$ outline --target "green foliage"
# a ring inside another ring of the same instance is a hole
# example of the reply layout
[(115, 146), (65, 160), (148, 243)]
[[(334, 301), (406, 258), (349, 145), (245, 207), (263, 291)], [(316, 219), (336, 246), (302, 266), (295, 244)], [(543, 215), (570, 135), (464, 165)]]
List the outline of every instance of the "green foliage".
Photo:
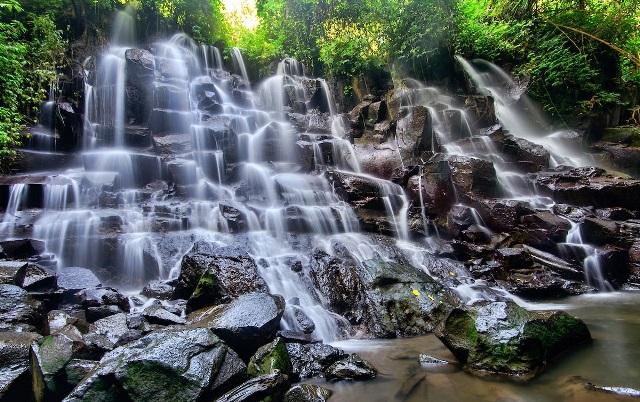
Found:
[(25, 123), (35, 117), (39, 106), (46, 97), (50, 88), (57, 80), (57, 69), (62, 63), (66, 48), (66, 43), (62, 38), (62, 32), (57, 30), (52, 19), (47, 15), (29, 15), (26, 28), (21, 22), (0, 23), (0, 46), (2, 50), (0, 54), (0, 153), (4, 154), (11, 153), (11, 147), (18, 143)]

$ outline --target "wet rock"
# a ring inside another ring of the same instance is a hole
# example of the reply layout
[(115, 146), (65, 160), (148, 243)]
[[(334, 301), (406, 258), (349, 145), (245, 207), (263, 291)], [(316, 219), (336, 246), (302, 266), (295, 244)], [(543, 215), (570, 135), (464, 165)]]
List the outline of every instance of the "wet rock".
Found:
[(94, 349), (103, 352), (112, 350), (119, 346), (139, 338), (143, 335), (141, 331), (137, 330), (130, 330), (127, 321), (127, 315), (123, 313), (118, 313), (96, 321), (89, 326), (89, 331), (84, 337), (88, 345)]
[(449, 165), (446, 161), (437, 161), (423, 164), (423, 172), (422, 176), (419, 175), (411, 176), (408, 181), (406, 187), (407, 195), (412, 201), (418, 205), (424, 205), (426, 214), (442, 214), (447, 212), (455, 202), (455, 194), (451, 180), (451, 173)]
[(190, 327), (203, 328), (209, 328), (231, 346), (240, 356), (248, 359), (261, 346), (274, 339), (277, 330), (285, 307), (284, 298), (264, 293), (248, 293), (240, 296), (230, 303), (196, 311), (188, 315), (187, 323)]
[(372, 103), (369, 101), (362, 101), (353, 109), (349, 112), (347, 116), (351, 125), (351, 127), (356, 128), (364, 128), (365, 116), (368, 116), (368, 108)]
[(367, 115), (365, 121), (365, 127), (373, 128), (375, 124), (381, 122), (386, 117), (387, 111), (386, 101), (378, 101), (370, 104), (367, 109)]
[(284, 340), (281, 338), (276, 338), (274, 341), (268, 344), (261, 346), (251, 358), (247, 366), (247, 373), (249, 377), (257, 377), (263, 375), (274, 373), (276, 369), (283, 374), (290, 375), (292, 372), (292, 367), (291, 362)]
[(466, 97), (464, 101), (465, 109), (470, 110), (477, 120), (477, 127), (489, 127), (498, 124), (498, 120), (495, 113), (494, 99), (490, 96), (480, 95), (471, 95)]
[(268, 400), (271, 398), (274, 400), (280, 400), (285, 391), (289, 388), (290, 381), (288, 376), (277, 372), (254, 378), (242, 384), (220, 397), (216, 402), (246, 402)]
[(496, 257), (503, 267), (508, 270), (527, 268), (531, 267), (533, 264), (533, 259), (529, 253), (525, 249), (521, 248), (501, 248), (496, 251)]
[[(212, 248), (204, 243), (197, 243), (189, 253), (185, 255), (182, 261), (180, 272), (172, 298), (187, 299), (194, 297), (190, 304), (191, 308), (195, 308), (213, 305), (249, 293), (256, 291), (266, 292), (267, 288), (266, 283), (259, 275), (254, 261), (248, 254), (232, 247)], [(193, 293), (200, 287), (198, 294)]]
[(595, 168), (578, 168), (567, 171), (553, 171), (541, 172), (530, 176), (534, 181), (540, 192), (553, 198), (556, 202), (584, 206), (594, 206), (599, 208), (616, 207), (626, 208), (635, 211), (640, 203), (640, 180), (626, 179), (622, 180), (612, 175), (606, 173), (603, 169)]
[(18, 286), (22, 286), (25, 278), (28, 263), (24, 261), (0, 261), (0, 284), (9, 284)]
[(52, 268), (46, 267), (36, 264), (28, 264), (26, 270), (25, 276), (21, 286), (35, 296), (35, 294), (50, 294), (55, 293), (58, 289), (56, 273), (56, 270)]
[(540, 145), (535, 144), (525, 139), (516, 137), (508, 134), (505, 138), (502, 150), (503, 153), (513, 158), (515, 162), (523, 171), (530, 172), (536, 172), (549, 166), (550, 154), (545, 148)]
[(377, 376), (377, 370), (368, 362), (355, 353), (350, 355), (345, 359), (336, 362), (323, 371), (326, 379), (331, 381), (350, 380), (366, 380), (374, 378)]
[(321, 375), (325, 369), (337, 361), (348, 357), (343, 351), (326, 344), (320, 343), (309, 344), (287, 343), (286, 345), (287, 351), (291, 360), (293, 375), (302, 379), (309, 378)]
[(31, 369), (34, 387), (33, 388), (36, 401), (57, 400), (61, 400), (72, 388), (67, 384), (65, 368), (68, 363), (74, 358), (90, 355), (89, 349), (86, 343), (84, 342), (80, 333), (72, 327), (67, 327), (67, 329), (56, 334), (47, 336), (32, 344), (31, 349)]
[(100, 286), (101, 282), (92, 271), (86, 268), (76, 267), (64, 267), (57, 270), (57, 279), (58, 287), (66, 291), (66, 293), (74, 293), (81, 290), (95, 288)]
[(528, 311), (511, 302), (480, 302), (472, 305), (454, 309), (436, 330), (436, 335), (449, 349), (459, 361), (465, 370), (478, 375), (489, 374), (505, 375), (517, 379), (523, 380), (531, 378), (541, 371), (547, 362), (567, 350), (591, 339), (589, 331), (583, 322), (561, 311)]
[(283, 402), (326, 402), (333, 394), (332, 390), (313, 384), (295, 384), (286, 392), (283, 398)]
[(319, 342), (319, 341), (311, 337), (311, 335), (300, 332), (289, 330), (280, 330), (277, 332), (277, 336), (283, 339), (287, 343), (297, 343), (304, 344), (315, 343)]
[(47, 334), (53, 335), (65, 329), (69, 326), (73, 326), (77, 328), (81, 332), (87, 332), (90, 324), (81, 318), (72, 315), (65, 311), (59, 310), (52, 310), (47, 313), (47, 325), (48, 329)]
[(121, 312), (129, 312), (129, 303), (128, 299), (115, 289), (111, 288), (95, 288), (93, 289), (84, 289), (78, 293), (78, 299), (83, 307), (98, 307), (110, 305), (118, 307)]
[(410, 266), (379, 260), (366, 260), (359, 267), (359, 275), (365, 289), (366, 298), (363, 303), (363, 322), (371, 333), (378, 337), (408, 336), (427, 333), (433, 330), (438, 322), (447, 315), (450, 310), (459, 303), (458, 297), (453, 293), (437, 282), (423, 271)]
[(167, 325), (180, 325), (186, 323), (185, 319), (175, 314), (171, 313), (162, 307), (163, 306), (154, 305), (147, 308), (143, 311), (143, 315), (146, 320), (152, 324)]
[(297, 306), (288, 306), (290, 312), (293, 316), (298, 326), (302, 331), (302, 332), (306, 334), (310, 334), (314, 331), (316, 327), (314, 321), (304, 313), (303, 309)]
[(8, 240), (0, 241), (0, 247), (5, 256), (11, 259), (23, 259), (33, 257), (42, 254), (45, 249), (45, 244), (43, 241), (32, 239), (21, 239), (19, 240)]
[(167, 283), (158, 280), (154, 280), (148, 284), (142, 289), (141, 294), (146, 297), (151, 298), (155, 298), (161, 300), (166, 300), (170, 299), (174, 290), (173, 286)]
[(420, 354), (419, 357), (419, 361), (422, 365), (435, 366), (452, 364), (452, 362), (434, 357), (434, 356), (424, 354)]
[(237, 356), (216, 336), (207, 329), (172, 328), (166, 330), (153, 332), (138, 340), (114, 350), (103, 357), (94, 372), (83, 380), (65, 400), (69, 402), (87, 400), (112, 400), (145, 401), (157, 400), (176, 401), (210, 400), (237, 383), (242, 374), (244, 368), (231, 372), (223, 368), (240, 367), (236, 364), (230, 364), (228, 360), (238, 361)]
[(444, 157), (451, 169), (451, 179), (459, 197), (463, 198), (466, 196), (473, 198), (490, 198), (499, 196), (500, 189), (495, 170), (492, 163), (481, 159), (459, 156), (449, 155)]
[(231, 200), (226, 200), (219, 203), (220, 212), (227, 222), (229, 230), (232, 233), (245, 232), (250, 230), (249, 220), (251, 217), (247, 215), (251, 213), (241, 204)]
[(565, 241), (568, 233), (571, 228), (570, 222), (547, 211), (533, 213), (520, 218), (521, 224), (527, 236), (527, 244), (536, 247), (544, 249), (553, 249), (556, 243)]
[(28, 294), (26, 290), (14, 285), (5, 284), (0, 286), (0, 331), (33, 332), (43, 332), (46, 324), (46, 312), (42, 303), (36, 300)]
[(64, 376), (66, 381), (65, 389), (72, 390), (84, 378), (92, 371), (97, 367), (98, 361), (91, 360), (77, 359), (72, 359), (66, 364)]
[(620, 229), (618, 224), (614, 221), (595, 218), (585, 218), (582, 222), (579, 228), (583, 242), (589, 244), (597, 245), (612, 244), (616, 244), (620, 242)]
[(24, 332), (0, 332), (0, 400), (7, 401), (15, 401), (24, 400), (28, 401), (33, 399), (33, 393), (31, 389), (31, 382), (29, 356), (31, 344), (39, 339), (40, 335), (34, 333)]
[(191, 136), (185, 133), (163, 133), (161, 134), (154, 134), (153, 139), (153, 145), (155, 150), (161, 155), (166, 157), (171, 156), (180, 156), (192, 152), (192, 147)]

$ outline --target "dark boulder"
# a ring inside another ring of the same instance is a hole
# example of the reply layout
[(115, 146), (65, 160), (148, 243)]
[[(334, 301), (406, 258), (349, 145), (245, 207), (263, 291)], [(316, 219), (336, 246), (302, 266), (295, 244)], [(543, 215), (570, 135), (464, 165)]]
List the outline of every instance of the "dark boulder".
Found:
[(101, 282), (92, 271), (86, 268), (76, 267), (64, 267), (57, 270), (57, 283), (59, 288), (64, 290), (68, 294), (74, 293), (86, 289), (96, 288), (100, 286)]
[(43, 304), (32, 297), (23, 289), (17, 286), (4, 284), (0, 286), (0, 332), (7, 331), (43, 332), (46, 324), (46, 312)]
[(556, 202), (584, 206), (594, 206), (598, 208), (617, 207), (626, 208), (633, 211), (637, 211), (640, 204), (640, 180), (628, 179), (623, 180), (606, 172), (602, 169), (596, 168), (577, 168), (567, 171), (547, 171), (530, 175), (540, 192), (553, 198)]
[(286, 392), (283, 398), (283, 402), (326, 402), (333, 394), (332, 390), (316, 385), (303, 383), (305, 384), (295, 384)]
[(170, 299), (173, 293), (174, 289), (171, 285), (165, 282), (157, 280), (153, 280), (142, 289), (141, 294), (142, 295), (149, 298), (154, 298), (162, 300), (166, 300)]
[(152, 305), (143, 310), (143, 316), (148, 322), (152, 324), (165, 325), (181, 325), (186, 323), (185, 319), (179, 316), (168, 311), (161, 306), (157, 305)]
[(94, 371), (79, 384), (65, 400), (66, 402), (93, 400), (116, 401), (150, 401), (154, 400), (181, 401), (210, 400), (239, 382), (242, 377), (245, 368), (233, 351), (208, 329), (200, 329), (174, 328), (153, 332), (138, 340), (116, 349), (104, 356)]
[(226, 342), (241, 356), (246, 359), (253, 355), (259, 347), (274, 339), (285, 308), (284, 298), (264, 293), (248, 293), (240, 296), (230, 303), (196, 311), (188, 315), (187, 323), (190, 327), (203, 328), (209, 328)]
[(449, 155), (444, 157), (451, 169), (451, 180), (460, 200), (470, 197), (471, 199), (478, 198), (490, 198), (499, 196), (501, 191), (498, 182), (495, 169), (492, 163), (485, 160), (460, 156)]
[(582, 222), (579, 228), (583, 242), (589, 244), (600, 246), (606, 244), (619, 244), (621, 237), (619, 225), (614, 221), (595, 218), (587, 217)]
[(263, 279), (259, 276), (255, 262), (247, 253), (232, 247), (214, 248), (205, 243), (197, 243), (188, 254), (183, 257), (180, 273), (173, 294), (173, 298), (184, 299), (192, 298), (189, 303), (192, 309), (200, 308), (217, 304), (221, 302), (226, 302), (241, 295), (257, 291), (266, 293), (267, 287)]
[(5, 401), (29, 401), (33, 399), (33, 393), (31, 385), (30, 367), (29, 358), (31, 344), (39, 339), (40, 335), (28, 332), (0, 332), (0, 400)]
[(291, 362), (284, 340), (278, 337), (271, 343), (261, 346), (251, 358), (247, 367), (247, 374), (251, 377), (257, 377), (263, 375), (274, 373), (276, 369), (283, 374), (290, 375), (292, 374), (292, 369)]
[(291, 360), (293, 375), (302, 379), (309, 378), (321, 375), (327, 367), (339, 360), (345, 359), (348, 356), (341, 350), (326, 344), (320, 343), (307, 344), (293, 343), (286, 343), (287, 351)]
[(0, 248), (6, 257), (13, 259), (21, 259), (33, 257), (42, 254), (45, 249), (45, 244), (43, 241), (32, 239), (21, 239), (19, 240), (8, 240), (0, 241)]
[(22, 286), (24, 281), (27, 269), (28, 263), (25, 261), (0, 261), (0, 284), (9, 284), (18, 286)]
[(368, 362), (358, 355), (354, 353), (345, 359), (337, 361), (323, 371), (326, 379), (331, 381), (350, 380), (366, 380), (374, 378), (377, 376), (377, 370)]
[(520, 380), (526, 380), (538, 374), (550, 360), (571, 348), (591, 340), (589, 330), (583, 322), (561, 311), (528, 311), (510, 301), (508, 302), (479, 302), (472, 305), (456, 308), (449, 315), (437, 328), (436, 335), (455, 356), (465, 370), (478, 375), (503, 375)]
[(251, 379), (231, 390), (215, 401), (218, 402), (256, 402), (266, 400), (281, 400), (283, 394), (290, 387), (290, 381), (289, 376), (276, 372)]
[(88, 331), (84, 336), (84, 338), (88, 345), (98, 353), (102, 353), (113, 350), (117, 347), (128, 343), (143, 336), (142, 331), (130, 329), (128, 324), (127, 315), (123, 313), (118, 313), (96, 321), (90, 325)]

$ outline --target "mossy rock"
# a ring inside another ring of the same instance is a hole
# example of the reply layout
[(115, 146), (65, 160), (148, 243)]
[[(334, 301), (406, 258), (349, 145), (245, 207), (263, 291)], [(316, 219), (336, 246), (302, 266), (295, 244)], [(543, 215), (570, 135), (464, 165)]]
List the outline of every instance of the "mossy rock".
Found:
[(436, 330), (436, 335), (451, 351), (460, 362), (465, 370), (479, 375), (498, 374), (521, 380), (527, 380), (539, 373), (550, 360), (575, 346), (590, 340), (591, 336), (584, 322), (562, 311), (528, 311), (513, 302), (480, 302), (473, 305), (454, 309)]
[(605, 129), (603, 134), (602, 141), (623, 144), (634, 147), (640, 147), (640, 130), (636, 127), (613, 127)]
[(207, 270), (202, 274), (194, 291), (187, 303), (188, 307), (192, 311), (198, 310), (202, 308), (212, 306), (218, 304), (223, 296), (219, 286), (219, 281), (216, 275), (211, 270)]
[(259, 348), (255, 354), (251, 358), (248, 365), (247, 370), (249, 377), (254, 378), (262, 375), (274, 373), (276, 369), (283, 374), (291, 375), (292, 371), (292, 364), (284, 341), (278, 337), (274, 341)]

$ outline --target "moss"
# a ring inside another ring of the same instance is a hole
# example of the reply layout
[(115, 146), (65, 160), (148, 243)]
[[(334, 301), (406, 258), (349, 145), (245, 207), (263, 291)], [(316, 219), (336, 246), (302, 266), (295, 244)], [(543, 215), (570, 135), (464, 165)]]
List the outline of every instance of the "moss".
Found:
[(221, 294), (219, 286), (219, 280), (211, 270), (207, 270), (202, 275), (193, 293), (188, 301), (188, 305), (192, 310), (196, 310), (217, 304), (221, 297)]
[(538, 339), (541, 343), (545, 353), (545, 358), (551, 358), (560, 353), (564, 350), (575, 345), (586, 341), (590, 339), (590, 334), (584, 322), (561, 311), (555, 313), (546, 319), (540, 319), (531, 321), (526, 324), (522, 335), (526, 338)]
[(156, 362), (144, 361), (134, 361), (126, 364), (122, 373), (116, 374), (122, 381), (122, 385), (133, 400), (190, 401), (195, 400), (200, 394), (201, 390), (199, 384), (181, 376), (172, 368)]
[(291, 374), (292, 370), (291, 361), (284, 342), (281, 338), (278, 338), (271, 343), (261, 347), (251, 358), (247, 368), (248, 375), (252, 378), (267, 374), (270, 374), (277, 370), (284, 374)]

